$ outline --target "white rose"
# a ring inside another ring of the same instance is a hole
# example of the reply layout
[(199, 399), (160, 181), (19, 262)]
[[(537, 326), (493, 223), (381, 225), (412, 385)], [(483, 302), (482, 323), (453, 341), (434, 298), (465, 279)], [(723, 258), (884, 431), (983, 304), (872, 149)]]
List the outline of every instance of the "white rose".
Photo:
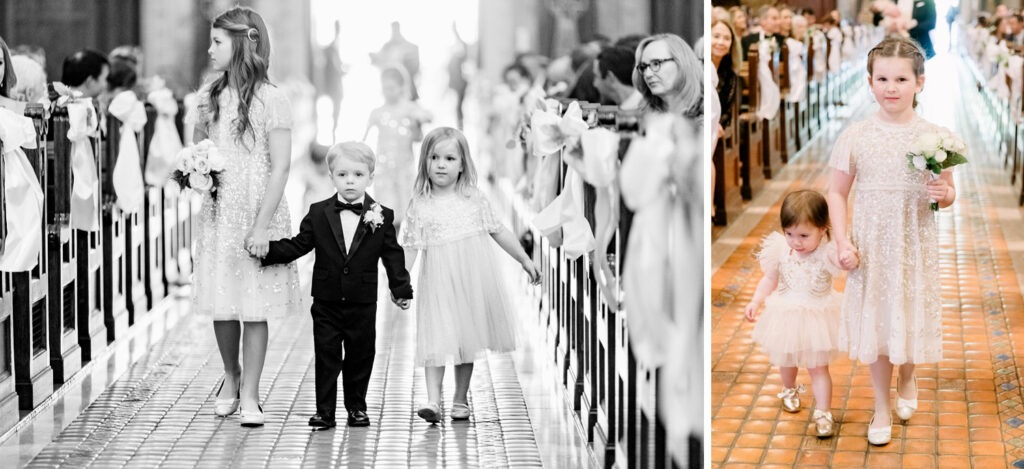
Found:
[(208, 159), (204, 157), (197, 157), (194, 162), (194, 166), (197, 173), (204, 174), (204, 175), (209, 173), (211, 168), (210, 164)]
[(947, 153), (946, 152), (942, 150), (938, 150), (935, 155), (935, 160), (940, 163), (941, 163), (945, 161), (947, 157)]
[(925, 170), (927, 167), (926, 162), (924, 157), (920, 156), (914, 156), (912, 160), (913, 166), (919, 170)]
[(925, 133), (920, 136), (917, 141), (917, 145), (918, 153), (922, 153), (934, 151), (941, 143), (940, 137), (934, 133)]
[(177, 163), (176, 168), (184, 174), (187, 174), (193, 170), (191, 152), (189, 148), (185, 148), (180, 151), (177, 156)]
[(203, 191), (208, 191), (212, 188), (213, 184), (213, 180), (209, 175), (197, 173), (192, 173), (189, 177), (189, 183), (190, 187), (196, 190)]
[(214, 147), (209, 149), (207, 156), (211, 172), (212, 171), (223, 171), (225, 168), (226, 162), (222, 154)]

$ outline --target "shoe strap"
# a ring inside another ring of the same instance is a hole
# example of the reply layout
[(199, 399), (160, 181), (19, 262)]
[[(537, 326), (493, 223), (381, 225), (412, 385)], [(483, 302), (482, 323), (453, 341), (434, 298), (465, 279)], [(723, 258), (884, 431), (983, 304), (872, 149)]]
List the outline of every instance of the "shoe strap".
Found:
[(803, 384), (799, 384), (793, 388), (789, 388), (783, 387), (781, 392), (777, 394), (777, 398), (790, 398), (795, 397), (799, 393), (804, 393), (805, 391)]

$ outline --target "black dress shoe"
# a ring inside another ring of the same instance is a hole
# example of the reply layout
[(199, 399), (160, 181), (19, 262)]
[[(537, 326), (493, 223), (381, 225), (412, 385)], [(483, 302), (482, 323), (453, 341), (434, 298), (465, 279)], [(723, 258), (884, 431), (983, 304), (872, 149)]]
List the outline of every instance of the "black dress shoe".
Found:
[(348, 414), (348, 418), (347, 420), (348, 426), (357, 427), (362, 427), (370, 425), (370, 420), (365, 411), (357, 410), (355, 411), (350, 411)]
[(336, 426), (336, 421), (332, 418), (329, 419), (324, 417), (319, 414), (317, 414), (310, 418), (308, 424), (309, 426), (318, 427), (330, 428)]

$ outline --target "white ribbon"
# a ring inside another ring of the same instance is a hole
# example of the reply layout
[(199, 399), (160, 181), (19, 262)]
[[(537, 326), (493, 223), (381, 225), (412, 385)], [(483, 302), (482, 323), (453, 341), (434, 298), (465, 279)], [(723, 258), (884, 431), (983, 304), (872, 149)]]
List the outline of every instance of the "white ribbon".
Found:
[(758, 85), (760, 89), (760, 97), (757, 115), (763, 119), (771, 119), (775, 117), (779, 109), (781, 98), (781, 93), (778, 84), (774, 81), (774, 77), (769, 65), (773, 57), (771, 49), (771, 42), (762, 40), (759, 44), (759, 62), (757, 71), (758, 77)]
[(174, 170), (176, 156), (183, 147), (174, 122), (174, 118), (178, 112), (178, 105), (169, 89), (165, 88), (148, 93), (147, 101), (156, 108), (157, 117), (152, 138), (148, 149), (145, 173), (145, 182), (151, 185), (159, 187), (163, 186)]
[(840, 54), (840, 50), (842, 43), (842, 32), (837, 28), (833, 28), (828, 31), (827, 36), (829, 40), (828, 70), (832, 72), (837, 72), (840, 70), (842, 63), (842, 59)]
[(852, 63), (856, 61), (856, 46), (854, 40), (852, 27), (848, 26), (842, 26), (842, 33), (843, 37), (842, 44), (842, 60), (849, 63)]
[(36, 148), (36, 131), (31, 119), (5, 109), (0, 109), (0, 142), (2, 142), (4, 163), (4, 197), (7, 231), (0, 254), (0, 271), (18, 272), (30, 270), (37, 265), (42, 246), (42, 237), (43, 193), (36, 174), (22, 148), (31, 149)]
[(992, 75), (1000, 54), (1005, 52), (1005, 44), (993, 37), (990, 37), (985, 47), (981, 65), (981, 70), (984, 77), (990, 78)]
[(98, 172), (90, 138), (98, 134), (98, 118), (90, 98), (68, 102), (66, 106), (68, 111), (69, 127), (67, 137), (71, 144), (71, 166), (73, 181), (70, 205), (71, 207), (70, 224), (72, 228), (87, 231), (99, 231), (98, 210), (96, 195), (99, 191)]
[(813, 36), (812, 41), (814, 52), (814, 61), (813, 66), (815, 77), (815, 81), (820, 82), (825, 82), (827, 71), (827, 59), (825, 49), (826, 38), (823, 32), (817, 31)]
[(140, 102), (134, 93), (130, 91), (126, 91), (117, 95), (110, 104), (109, 109), (110, 113), (121, 121), (120, 136), (118, 155), (113, 171), (113, 183), (118, 205), (124, 212), (135, 213), (141, 209), (144, 197), (144, 185), (136, 133), (142, 130), (147, 121), (144, 105)]
[(572, 147), (578, 141), (580, 136), (588, 127), (582, 118), (582, 111), (577, 101), (572, 101), (562, 116), (557, 116), (553, 112), (545, 110), (536, 110), (531, 115), (531, 136), (533, 140), (533, 152), (535, 156), (543, 156), (555, 153), (567, 146)]
[(1008, 99), (1010, 96), (1010, 90), (1007, 81), (1007, 63), (999, 58), (1002, 56), (1008, 56), (1009, 53), (1004, 42), (1000, 42), (996, 49), (997, 51), (995, 59), (996, 71), (988, 80), (986, 86), (996, 94), (1000, 99)]
[(788, 63), (789, 85), (789, 92), (786, 98), (788, 102), (798, 102), (802, 100), (805, 93), (807, 77), (807, 71), (804, 62), (804, 57), (803, 52), (804, 46), (803, 42), (790, 38), (786, 40), (789, 52)]
[(614, 275), (608, 262), (607, 249), (619, 223), (619, 191), (617, 181), (618, 163), (619, 134), (604, 128), (594, 128), (583, 133), (581, 140), (583, 159), (577, 168), (584, 180), (595, 188), (596, 197), (594, 209), (595, 249), (592, 253), (592, 262), (596, 267), (596, 279), (606, 301), (614, 309), (618, 308), (617, 290)]
[(1009, 59), (1009, 65), (1007, 69), (1007, 74), (1010, 78), (1011, 82), (1010, 89), (1010, 94), (1011, 116), (1014, 122), (1020, 123), (1021, 119), (1021, 104), (1019, 101), (1022, 96), (1022, 85), (1024, 85), (1024, 57), (1017, 55), (1012, 55)]

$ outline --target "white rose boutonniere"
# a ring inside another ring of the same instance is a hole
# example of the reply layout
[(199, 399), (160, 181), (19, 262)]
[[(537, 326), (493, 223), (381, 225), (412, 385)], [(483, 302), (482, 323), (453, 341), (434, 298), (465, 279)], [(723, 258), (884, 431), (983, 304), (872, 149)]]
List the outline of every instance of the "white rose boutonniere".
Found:
[(376, 228), (380, 227), (384, 221), (384, 217), (381, 204), (375, 202), (370, 209), (363, 213), (363, 222), (367, 224), (373, 233)]

